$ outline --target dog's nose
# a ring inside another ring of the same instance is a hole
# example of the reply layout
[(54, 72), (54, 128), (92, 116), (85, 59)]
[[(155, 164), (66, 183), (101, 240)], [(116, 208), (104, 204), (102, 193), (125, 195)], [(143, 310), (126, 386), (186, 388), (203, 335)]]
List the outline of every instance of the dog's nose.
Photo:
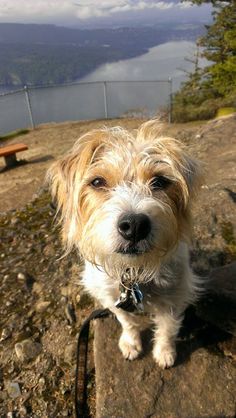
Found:
[(141, 213), (139, 214), (129, 213), (120, 217), (120, 218), (118, 222), (118, 230), (121, 236), (125, 239), (133, 242), (137, 242), (143, 239), (145, 239), (151, 230), (151, 223), (150, 218), (146, 215)]

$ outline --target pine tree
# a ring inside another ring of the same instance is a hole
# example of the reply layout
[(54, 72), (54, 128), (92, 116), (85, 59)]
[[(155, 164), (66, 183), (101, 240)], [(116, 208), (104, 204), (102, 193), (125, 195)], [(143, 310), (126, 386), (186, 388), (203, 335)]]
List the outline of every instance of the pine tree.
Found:
[[(209, 116), (209, 112), (204, 104), (209, 104), (209, 99), (213, 111), (222, 105), (228, 104), (232, 106), (236, 105), (236, 0), (228, 0), (224, 1), (214, 0), (192, 0), (193, 4), (213, 3), (213, 23), (206, 27), (206, 35), (199, 39), (198, 43), (203, 49), (202, 56), (209, 60), (209, 64), (202, 72), (198, 67), (194, 72), (190, 74), (189, 78), (175, 97), (175, 106), (178, 106), (184, 110), (184, 106), (190, 107), (192, 118), (197, 117), (202, 117), (202, 114), (206, 108), (205, 117)], [(195, 111), (195, 117), (194, 115), (193, 106), (199, 106)], [(215, 102), (211, 101), (215, 98)], [(187, 114), (185, 112), (185, 119)]]

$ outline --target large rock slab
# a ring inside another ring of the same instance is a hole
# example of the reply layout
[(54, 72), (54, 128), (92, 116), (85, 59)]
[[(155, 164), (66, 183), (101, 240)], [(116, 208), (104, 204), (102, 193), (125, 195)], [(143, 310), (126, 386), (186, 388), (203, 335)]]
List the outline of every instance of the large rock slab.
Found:
[(124, 360), (118, 348), (118, 340), (121, 328), (115, 319), (110, 318), (97, 321), (95, 328), (95, 354), (97, 401), (97, 418), (165, 418), (235, 417), (236, 400), (235, 395), (236, 369), (231, 358), (224, 356), (217, 343), (230, 337), (221, 333), (216, 337), (215, 330), (205, 326), (204, 332), (200, 332), (197, 326), (195, 331), (180, 339), (177, 346), (178, 358), (175, 366), (171, 369), (161, 370), (152, 359), (150, 343), (150, 334), (144, 332), (145, 347), (144, 356), (132, 362)]
[(183, 327), (177, 342), (177, 349), (178, 357), (174, 367), (167, 370), (161, 370), (154, 362), (151, 352), (152, 346), (151, 339), (152, 335), (150, 330), (144, 330), (143, 335), (144, 353), (140, 358), (132, 362), (125, 361), (118, 348), (118, 341), (121, 331), (120, 326), (114, 317), (96, 321), (95, 328), (95, 353), (97, 404), (97, 418), (168, 418), (235, 417), (236, 405), (236, 340), (235, 336), (236, 324), (236, 293), (235, 281), (236, 262), (228, 266), (214, 270), (207, 282), (207, 291), (205, 295), (195, 308), (191, 307), (187, 310)]
[(199, 302), (196, 308), (197, 310), (197, 315), (203, 319), (236, 336), (236, 262), (231, 263), (231, 264), (212, 270), (208, 280), (206, 280), (206, 294)]

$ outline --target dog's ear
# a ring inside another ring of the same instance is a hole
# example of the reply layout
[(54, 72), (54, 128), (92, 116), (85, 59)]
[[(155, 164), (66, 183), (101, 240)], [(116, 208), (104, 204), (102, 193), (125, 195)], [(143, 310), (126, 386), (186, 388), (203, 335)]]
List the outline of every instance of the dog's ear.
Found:
[(99, 131), (93, 131), (81, 137), (75, 144), (71, 151), (54, 163), (47, 172), (46, 181), (49, 186), (52, 196), (55, 207), (56, 205), (58, 218), (62, 226), (62, 238), (68, 249), (72, 247), (75, 242), (76, 237), (78, 238), (80, 226), (79, 199), (80, 191), (84, 176), (88, 167), (96, 157), (97, 153), (102, 141), (102, 138)]
[(195, 159), (194, 159), (188, 155), (189, 154), (184, 153), (184, 157), (180, 166), (180, 170), (185, 181), (187, 185), (189, 197), (191, 198), (195, 196), (198, 192), (203, 182), (204, 175), (203, 171), (203, 167), (201, 163)]

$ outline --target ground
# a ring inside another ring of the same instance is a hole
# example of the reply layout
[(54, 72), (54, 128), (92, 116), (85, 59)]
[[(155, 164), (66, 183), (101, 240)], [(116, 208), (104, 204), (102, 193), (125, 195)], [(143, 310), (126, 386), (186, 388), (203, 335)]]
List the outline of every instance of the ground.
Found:
[[(112, 126), (121, 125), (131, 129), (138, 127), (142, 121), (133, 119), (121, 119), (117, 120), (55, 124), (41, 126), (21, 137), (3, 143), (25, 142), (30, 149), (18, 156), (28, 162), (8, 171), (4, 171), (4, 161), (0, 161), (0, 222), (1, 232), (0, 255), (1, 274), (0, 285), (0, 316), (1, 320), (0, 355), (0, 418), (13, 416), (38, 418), (42, 417), (73, 416), (73, 401), (76, 336), (81, 323), (91, 309), (93, 305), (80, 287), (78, 279), (83, 264), (76, 253), (61, 259), (63, 252), (58, 231), (54, 221), (54, 210), (50, 204), (50, 197), (44, 185), (45, 172), (55, 158), (67, 151), (79, 136), (91, 129), (107, 125)], [(202, 161), (205, 177), (204, 183), (194, 206), (195, 221), (193, 235), (192, 264), (197, 273), (205, 275), (214, 267), (228, 264), (236, 258), (236, 222), (235, 211), (236, 193), (235, 184), (236, 172), (236, 115), (207, 122), (166, 126), (167, 133), (176, 137), (185, 142), (191, 153)], [(91, 416), (94, 416), (93, 366), (91, 362), (90, 367), (90, 398)]]

